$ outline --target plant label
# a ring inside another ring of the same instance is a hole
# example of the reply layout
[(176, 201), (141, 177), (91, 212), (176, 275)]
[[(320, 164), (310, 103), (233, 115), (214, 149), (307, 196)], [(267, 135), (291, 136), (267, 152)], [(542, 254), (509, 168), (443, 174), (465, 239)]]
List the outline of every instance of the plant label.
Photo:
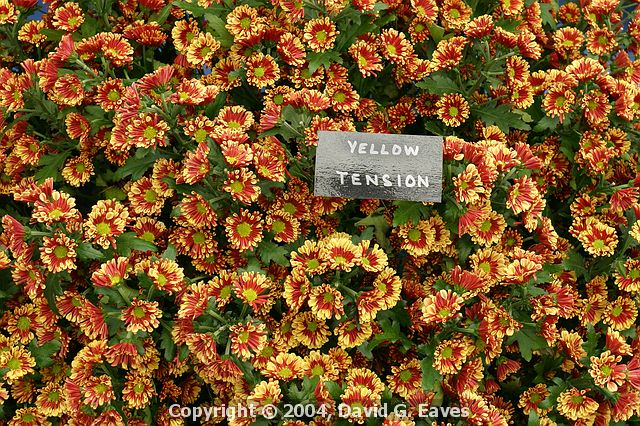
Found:
[(319, 196), (365, 199), (398, 199), (416, 201), (441, 202), (442, 188), (443, 138), (439, 136), (409, 135), (330, 131), (318, 131), (319, 139), (316, 154), (314, 195)]

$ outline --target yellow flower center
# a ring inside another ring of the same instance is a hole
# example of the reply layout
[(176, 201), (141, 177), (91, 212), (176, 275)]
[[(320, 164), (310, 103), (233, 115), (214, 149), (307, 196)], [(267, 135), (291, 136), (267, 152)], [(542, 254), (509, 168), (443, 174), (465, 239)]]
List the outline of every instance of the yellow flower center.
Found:
[(96, 231), (99, 235), (103, 236), (107, 235), (111, 233), (111, 228), (109, 224), (105, 222), (101, 222), (95, 225), (96, 229)]
[(54, 256), (58, 259), (65, 259), (68, 253), (68, 249), (66, 247), (62, 246), (57, 246), (53, 251)]
[(242, 237), (247, 237), (251, 234), (252, 228), (250, 224), (244, 222), (239, 224), (236, 228), (237, 233)]
[(242, 294), (243, 294), (243, 296), (248, 302), (252, 302), (256, 300), (258, 296), (257, 292), (253, 289), (245, 289)]

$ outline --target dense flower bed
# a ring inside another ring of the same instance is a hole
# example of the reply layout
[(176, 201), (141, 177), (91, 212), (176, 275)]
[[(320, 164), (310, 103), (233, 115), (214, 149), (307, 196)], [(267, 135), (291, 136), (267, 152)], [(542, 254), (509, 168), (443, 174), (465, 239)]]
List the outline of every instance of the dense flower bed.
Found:
[[(455, 424), (627, 424), (640, 415), (640, 338), (637, 333), (640, 223), (638, 147), (640, 108), (640, 62), (634, 58), (640, 42), (640, 23), (634, 2), (604, 0), (565, 2), (526, 0), (351, 0), (229, 0), (211, 1), (121, 0), (77, 1), (0, 0), (0, 218), (0, 415), (9, 425), (182, 425), (169, 406), (254, 406), (254, 417), (229, 416), (228, 424), (427, 424), (435, 418), (420, 417), (419, 407), (463, 407), (468, 417), (434, 419)], [(313, 169), (318, 130), (443, 135), (444, 171), (442, 204), (313, 197)], [(265, 405), (313, 404), (317, 416), (266, 420)], [(402, 406), (410, 416), (367, 417), (358, 407)], [(352, 408), (339, 417), (339, 404)]]

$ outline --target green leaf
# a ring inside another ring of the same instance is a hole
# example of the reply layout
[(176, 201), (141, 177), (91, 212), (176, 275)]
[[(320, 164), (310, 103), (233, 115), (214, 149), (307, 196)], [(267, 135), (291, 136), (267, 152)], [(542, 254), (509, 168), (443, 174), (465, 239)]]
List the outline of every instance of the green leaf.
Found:
[(319, 52), (311, 52), (307, 54), (307, 59), (309, 62), (309, 70), (312, 75), (318, 68), (322, 66), (326, 69), (328, 69), (332, 62), (338, 63), (342, 63), (339, 52), (331, 50), (333, 51)]
[(161, 256), (163, 258), (169, 259), (171, 260), (175, 260), (177, 255), (177, 251), (175, 246), (171, 244), (168, 244), (166, 249)]
[(207, 20), (209, 28), (211, 28), (215, 34), (215, 38), (219, 41), (221, 46), (224, 48), (229, 48), (234, 42), (234, 37), (226, 28), (224, 20), (218, 16), (211, 13), (205, 13), (205, 19)]
[(386, 249), (390, 249), (390, 244), (386, 236), (389, 226), (384, 216), (382, 215), (375, 215), (373, 216), (369, 216), (355, 223), (356, 226), (368, 226), (367, 230), (362, 234), (361, 239), (370, 239), (365, 237), (365, 233), (373, 226), (374, 233), (376, 240), (380, 246)]
[(66, 34), (66, 32), (61, 30), (57, 30), (46, 28), (44, 28), (39, 31), (40, 34), (46, 36), (49, 41), (59, 42), (64, 34)]
[(53, 364), (52, 356), (59, 351), (61, 345), (58, 340), (52, 340), (45, 343), (41, 346), (37, 346), (35, 339), (30, 342), (29, 346), (29, 350), (34, 358), (38, 367), (43, 368)]
[(550, 117), (546, 115), (540, 119), (533, 129), (536, 132), (543, 132), (549, 130), (554, 130), (558, 126), (559, 122), (558, 117)]
[(586, 274), (587, 271), (584, 265), (584, 258), (577, 251), (571, 250), (568, 254), (567, 258), (562, 261), (562, 264), (565, 269), (566, 270), (575, 272), (578, 278)]
[(442, 378), (441, 374), (436, 370), (433, 366), (434, 357), (433, 352), (424, 357), (421, 362), (422, 378), (422, 388), (426, 390), (433, 390), (439, 387), (439, 383)]
[(473, 115), (478, 117), (488, 125), (496, 124), (503, 132), (508, 133), (512, 127), (513, 128), (523, 130), (530, 130), (530, 126), (523, 121), (521, 116), (513, 111), (509, 104), (496, 105), (494, 100), (480, 106), (474, 106), (470, 108)]
[(400, 200), (393, 203), (398, 207), (394, 212), (393, 227), (405, 224), (411, 221), (415, 226), (421, 219), (429, 214), (429, 208), (422, 203), (418, 202)]
[(186, 1), (173, 1), (173, 5), (179, 8), (189, 12), (195, 17), (202, 17), (205, 13), (206, 9), (196, 4), (190, 3)]
[(271, 242), (267, 240), (262, 240), (259, 244), (256, 251), (265, 265), (269, 265), (272, 261), (280, 265), (284, 266), (288, 266), (289, 262), (286, 256), (290, 251), (285, 248), (275, 243)]
[(532, 357), (532, 351), (549, 347), (546, 340), (541, 336), (535, 327), (527, 325), (515, 332), (508, 341), (509, 342), (517, 341), (523, 358), (527, 361), (531, 361)]
[(56, 296), (59, 296), (63, 294), (61, 283), (61, 278), (59, 274), (48, 274), (45, 281), (45, 285), (44, 294), (49, 306), (53, 312), (59, 315), (59, 311), (57, 307), (56, 300)]
[(145, 240), (138, 238), (134, 232), (128, 232), (121, 235), (116, 238), (116, 252), (123, 256), (129, 256), (132, 250), (145, 251), (150, 251), (154, 252), (157, 251), (157, 247), (153, 244)]
[(442, 40), (445, 32), (444, 28), (435, 24), (428, 24), (428, 28), (431, 36), (435, 42), (436, 43), (437, 43)]
[(540, 424), (540, 420), (538, 415), (535, 410), (530, 410), (528, 418), (528, 421), (527, 426), (537, 426)]
[(156, 22), (160, 25), (164, 24), (165, 20), (166, 21), (170, 14), (171, 9), (175, 6), (171, 3), (167, 5), (156, 14), (152, 15), (149, 20), (155, 22)]
[(450, 78), (442, 73), (435, 73), (425, 78), (422, 82), (416, 83), (416, 86), (427, 91), (428, 92), (434, 94), (439, 94), (456, 93), (460, 92), (460, 88), (455, 81)]
[(176, 350), (176, 346), (172, 336), (171, 331), (173, 324), (172, 322), (167, 322), (161, 321), (162, 325), (162, 331), (160, 339), (160, 348), (164, 350), (164, 357), (166, 361), (171, 361), (175, 358)]
[(40, 158), (39, 165), (41, 167), (34, 176), (34, 179), (39, 182), (43, 181), (47, 178), (51, 177), (56, 181), (59, 179), (61, 170), (66, 160), (69, 156), (70, 152), (67, 151), (55, 154), (45, 155)]
[(139, 149), (134, 156), (129, 158), (124, 165), (117, 170), (114, 175), (114, 180), (120, 180), (130, 175), (132, 180), (136, 180), (143, 176), (147, 170), (150, 168), (161, 155), (156, 151), (147, 152), (148, 150)]
[(80, 260), (92, 260), (99, 259), (103, 258), (103, 253), (93, 247), (90, 243), (83, 242), (78, 245), (76, 251), (77, 255)]

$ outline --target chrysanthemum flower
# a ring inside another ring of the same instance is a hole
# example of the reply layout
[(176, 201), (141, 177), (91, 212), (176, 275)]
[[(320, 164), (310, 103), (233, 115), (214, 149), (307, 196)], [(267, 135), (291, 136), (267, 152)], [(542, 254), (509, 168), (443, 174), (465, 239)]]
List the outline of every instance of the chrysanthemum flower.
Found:
[(434, 322), (437, 323), (443, 323), (456, 316), (464, 301), (464, 299), (450, 290), (446, 290), (442, 289), (437, 293), (428, 297), (423, 301), (422, 310), (424, 320), (428, 323)]
[(290, 243), (298, 239), (300, 234), (300, 222), (294, 217), (292, 215), (281, 210), (269, 212), (266, 218), (266, 229), (274, 234), (273, 239), (278, 242)]
[(70, 73), (72, 74), (66, 74), (60, 77), (56, 80), (50, 97), (52, 100), (60, 105), (67, 106), (75, 106), (81, 104), (86, 95), (81, 82), (76, 74)]
[(143, 409), (148, 405), (150, 400), (155, 394), (153, 383), (149, 377), (141, 374), (131, 373), (127, 373), (124, 387), (122, 391), (122, 398), (130, 408), (139, 409)]
[(344, 308), (342, 303), (343, 297), (341, 293), (336, 289), (326, 284), (322, 284), (322, 285), (314, 287), (309, 294), (308, 304), (313, 314), (319, 319), (329, 319), (333, 317), (339, 319), (344, 313)]
[(101, 265), (99, 269), (92, 274), (91, 281), (95, 286), (110, 287), (120, 284), (126, 279), (128, 278), (130, 266), (126, 257), (119, 257), (114, 259), (111, 259)]
[(595, 384), (601, 387), (606, 387), (609, 391), (614, 392), (618, 391), (618, 387), (624, 384), (626, 377), (625, 366), (620, 363), (623, 357), (614, 355), (609, 351), (604, 351), (599, 357), (593, 356), (590, 358), (591, 364), (589, 371), (589, 373), (594, 380)]
[(91, 376), (86, 382), (84, 389), (84, 396), (83, 403), (95, 409), (115, 399), (115, 394), (113, 390), (111, 378), (105, 374), (100, 376)]
[(298, 270), (294, 269), (291, 274), (286, 277), (284, 282), (283, 297), (289, 308), (289, 312), (297, 312), (304, 304), (308, 299), (311, 287), (311, 283), (305, 274)]
[(0, 25), (8, 24), (12, 24), (16, 23), (19, 15), (20, 11), (15, 8), (14, 2), (2, 1), (0, 4)]
[(303, 40), (307, 43), (312, 50), (316, 52), (322, 52), (332, 48), (334, 44), (336, 37), (339, 33), (337, 30), (335, 25), (328, 16), (323, 17), (310, 20), (305, 24)]
[(358, 68), (363, 77), (376, 76), (377, 72), (382, 70), (383, 66), (381, 62), (381, 58), (378, 54), (375, 46), (363, 40), (359, 40), (350, 46), (349, 52), (358, 66)]
[(183, 289), (185, 285), (184, 278), (184, 270), (173, 260), (165, 258), (162, 258), (152, 262), (147, 271), (147, 275), (151, 278), (153, 283), (159, 290), (166, 291), (170, 294), (177, 292)]
[(402, 239), (401, 248), (405, 250), (412, 255), (418, 257), (427, 255), (431, 252), (435, 237), (434, 229), (430, 225), (429, 221), (421, 220), (416, 226), (410, 221), (398, 228), (398, 236)]
[(129, 214), (127, 209), (119, 202), (115, 200), (99, 200), (92, 208), (84, 225), (85, 231), (85, 239), (106, 248), (116, 245), (115, 238), (124, 232), (129, 220)]
[(196, 20), (179, 20), (174, 23), (171, 33), (174, 46), (179, 52), (184, 53), (192, 41), (199, 35), (200, 31)]
[(229, 337), (231, 340), (231, 350), (242, 360), (247, 361), (257, 353), (259, 353), (267, 342), (267, 336), (265, 324), (250, 321), (246, 324), (238, 324), (234, 325), (229, 328), (230, 333)]
[(481, 38), (490, 35), (494, 27), (494, 23), (493, 19), (491, 15), (481, 15), (470, 22), (466, 25), (464, 29), (464, 33), (467, 37), (476, 38)]
[(200, 33), (195, 37), (194, 37), (188, 45), (186, 51), (186, 60), (193, 66), (197, 67), (211, 62), (212, 57), (220, 47), (220, 43), (209, 33)]
[(624, 273), (615, 272), (614, 275), (616, 284), (621, 290), (635, 293), (640, 292), (640, 260), (636, 259), (627, 259), (623, 266)]
[(420, 366), (420, 361), (416, 359), (411, 359), (411, 360), (400, 365), (391, 367), (391, 374), (387, 376), (387, 380), (390, 390), (404, 398), (416, 391), (421, 389), (422, 385), (422, 370)]
[(53, 191), (48, 198), (43, 194), (35, 201), (31, 218), (40, 223), (50, 224), (58, 222), (66, 222), (80, 218), (80, 213), (75, 207), (75, 199), (65, 192)]
[(75, 187), (78, 187), (89, 181), (94, 172), (94, 167), (91, 159), (88, 155), (82, 154), (79, 156), (70, 158), (66, 163), (61, 172), (62, 175), (66, 182)]
[(561, 123), (564, 121), (565, 115), (573, 111), (572, 106), (575, 101), (575, 93), (571, 90), (565, 88), (561, 86), (550, 88), (544, 97), (543, 102), (543, 107), (547, 115), (551, 117), (558, 117)]
[(461, 366), (466, 360), (469, 355), (473, 352), (474, 348), (473, 344), (466, 338), (446, 340), (437, 346), (434, 355), (433, 367), (442, 374), (454, 374), (460, 371)]
[(306, 60), (306, 52), (301, 40), (293, 34), (289, 33), (284, 33), (280, 37), (277, 49), (278, 53), (284, 62), (291, 66), (298, 67), (303, 66)]
[(349, 82), (327, 85), (325, 92), (325, 95), (330, 99), (332, 107), (335, 111), (346, 113), (355, 110), (358, 106), (360, 97)]
[(344, 349), (347, 349), (359, 346), (367, 340), (371, 336), (373, 331), (371, 322), (363, 322), (350, 319), (340, 323), (334, 330), (334, 334), (338, 337), (338, 346)]
[(328, 354), (324, 354), (319, 351), (311, 351), (305, 359), (306, 365), (306, 375), (309, 377), (319, 377), (323, 380), (337, 380), (339, 377), (338, 369), (333, 360)]
[(226, 227), (226, 233), (230, 243), (231, 247), (240, 250), (247, 250), (257, 246), (263, 237), (262, 233), (263, 227), (261, 214), (257, 212), (251, 212), (245, 209), (241, 209), (239, 213), (235, 213), (231, 216), (228, 216), (225, 221)]
[(471, 163), (467, 165), (466, 169), (457, 176), (453, 177), (453, 181), (455, 189), (456, 200), (459, 202), (464, 202), (472, 204), (480, 200), (485, 192), (485, 188), (481, 179), (478, 169), (475, 164)]
[(369, 291), (363, 292), (357, 297), (356, 304), (358, 312), (358, 320), (361, 322), (369, 322), (374, 320), (378, 312), (382, 310), (384, 305), (384, 300), (377, 288)]
[(159, 320), (162, 316), (162, 312), (158, 307), (158, 302), (142, 300), (134, 298), (130, 305), (122, 311), (121, 319), (125, 322), (127, 332), (135, 333), (141, 330), (147, 332), (152, 332), (159, 324)]
[(273, 285), (270, 279), (264, 275), (254, 272), (243, 272), (235, 279), (233, 288), (235, 295), (245, 303), (251, 307), (254, 311), (258, 311), (269, 299), (270, 295), (270, 291)]
[(175, 227), (168, 240), (174, 245), (179, 253), (190, 256), (194, 259), (204, 259), (217, 253), (217, 241), (213, 232), (209, 229), (188, 227)]
[(245, 62), (247, 73), (247, 80), (248, 84), (261, 88), (268, 86), (272, 86), (280, 77), (280, 70), (275, 60), (272, 56), (257, 52), (250, 56)]
[(53, 20), (53, 26), (57, 29), (63, 30), (70, 33), (74, 32), (81, 26), (84, 21), (84, 13), (78, 4), (73, 2), (68, 2), (54, 9)]
[(433, 72), (445, 69), (451, 69), (457, 67), (462, 59), (462, 53), (465, 47), (469, 43), (466, 37), (459, 36), (446, 39), (444, 39), (439, 42), (436, 49), (433, 54), (430, 68)]
[(229, 171), (223, 187), (223, 190), (230, 193), (232, 198), (244, 204), (250, 204), (256, 201), (261, 192), (260, 187), (256, 185), (258, 181), (254, 173), (248, 169), (243, 167), (244, 168)]
[(142, 113), (132, 120), (131, 120), (127, 126), (127, 131), (132, 139), (136, 147), (147, 148), (154, 148), (167, 145), (166, 133), (168, 132), (169, 128), (166, 122), (161, 119), (157, 113)]
[(40, 251), (41, 259), (44, 265), (49, 271), (54, 273), (63, 271), (76, 269), (76, 253), (77, 243), (64, 234), (57, 234), (53, 237), (43, 237), (43, 242)]
[(445, 29), (450, 30), (458, 31), (463, 29), (469, 21), (472, 13), (471, 7), (461, 0), (445, 0), (440, 9), (440, 13)]
[(582, 244), (586, 251), (595, 256), (609, 256), (613, 254), (618, 243), (618, 237), (615, 228), (612, 227), (600, 221), (600, 220), (589, 217), (584, 224), (584, 229), (578, 234), (577, 238)]
[(239, 5), (232, 10), (227, 17), (226, 29), (232, 34), (237, 41), (242, 41), (257, 37), (265, 30), (264, 18), (259, 16), (257, 9), (247, 5)]
[(457, 93), (445, 94), (436, 102), (436, 111), (438, 118), (444, 122), (447, 126), (456, 127), (464, 123), (470, 114), (470, 109), (468, 103), (463, 96)]
[(348, 387), (341, 396), (342, 403), (349, 407), (349, 409), (345, 410), (346, 414), (345, 418), (354, 423), (363, 423), (367, 417), (365, 410), (365, 408), (374, 409), (380, 405), (380, 396), (376, 394), (370, 389), (363, 387)]
[(181, 214), (180, 219), (185, 221), (187, 226), (190, 226), (196, 229), (206, 228), (210, 228), (216, 225), (217, 221), (217, 213), (206, 199), (201, 195), (195, 192), (193, 192), (184, 196), (179, 205)]
[(40, 412), (46, 416), (58, 417), (62, 414), (65, 408), (65, 394), (62, 387), (59, 383), (51, 382), (39, 390), (39, 393), (36, 399), (36, 406)]
[(274, 380), (270, 380), (268, 381), (262, 381), (256, 385), (247, 399), (249, 405), (260, 407), (270, 404), (272, 405), (276, 405), (281, 401), (283, 397), (278, 381)]
[(603, 55), (609, 53), (617, 47), (615, 33), (605, 27), (596, 27), (588, 30), (586, 34), (587, 38), (587, 48), (593, 55)]
[(356, 262), (358, 262), (358, 251), (356, 246), (352, 243), (351, 239), (345, 236), (337, 235), (327, 238), (324, 242), (323, 247), (325, 251), (330, 268), (343, 270), (348, 272), (354, 267)]
[(210, 150), (206, 142), (200, 142), (195, 151), (190, 151), (185, 154), (183, 164), (183, 168), (180, 174), (176, 179), (176, 183), (182, 183), (193, 184), (202, 180), (209, 174), (211, 167), (208, 157)]
[(411, 42), (407, 40), (405, 34), (396, 30), (396, 29), (391, 28), (382, 30), (379, 38), (380, 48), (384, 57), (390, 61), (397, 64), (403, 64), (410, 56), (414, 54), (413, 48)]
[(621, 331), (626, 330), (633, 325), (636, 320), (638, 312), (635, 302), (631, 299), (620, 295), (616, 300), (608, 304), (603, 316), (603, 322), (609, 325), (612, 329)]
[(357, 258), (358, 260), (357, 264), (364, 270), (370, 272), (381, 272), (388, 265), (388, 258), (385, 252), (376, 243), (371, 248), (371, 240), (362, 240), (358, 245), (360, 252)]
[(599, 91), (591, 91), (584, 96), (580, 101), (580, 103), (583, 108), (583, 113), (588, 122), (595, 125), (605, 122), (611, 110), (611, 105), (607, 96)]
[(162, 30), (161, 26), (156, 22), (150, 22), (146, 23), (142, 20), (138, 20), (124, 29), (123, 34), (126, 38), (133, 40), (140, 45), (157, 47), (162, 45), (167, 40), (167, 35)]
[(561, 393), (558, 397), (557, 402), (557, 408), (558, 412), (569, 419), (573, 420), (584, 419), (588, 418), (598, 410), (599, 404), (593, 399), (585, 395), (591, 390), (589, 389), (584, 389), (580, 390), (575, 388), (570, 388)]
[(330, 333), (329, 329), (324, 320), (320, 320), (311, 312), (304, 312), (295, 316), (292, 323), (293, 332), (296, 339), (303, 345), (309, 348), (320, 348), (328, 341)]
[(264, 372), (265, 376), (276, 379), (286, 381), (290, 381), (303, 376), (305, 371), (305, 364), (303, 359), (299, 355), (284, 352), (279, 354), (273, 359), (268, 362)]

